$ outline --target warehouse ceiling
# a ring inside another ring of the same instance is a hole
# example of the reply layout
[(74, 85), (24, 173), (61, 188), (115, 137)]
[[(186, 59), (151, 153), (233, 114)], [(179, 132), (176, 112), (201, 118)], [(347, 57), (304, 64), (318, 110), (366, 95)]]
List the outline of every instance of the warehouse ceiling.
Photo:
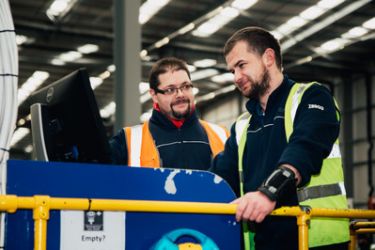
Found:
[[(282, 46), (285, 72), (300, 81), (316, 80), (330, 84), (334, 83), (335, 79), (358, 73), (366, 73), (374, 69), (375, 47), (375, 36), (374, 27), (363, 28), (364, 23), (374, 17), (375, 9), (375, 2), (369, 0), (343, 1), (333, 8), (322, 5), (323, 12), (312, 20), (301, 24), (297, 18), (301, 13), (319, 2), (311, 0), (260, 0), (247, 9), (238, 9), (233, 10), (232, 1), (216, 0), (171, 0), (147, 22), (141, 26), (142, 40), (142, 80), (146, 82), (150, 65), (158, 59), (167, 56), (174, 56), (182, 58), (192, 65), (198, 60), (207, 59), (215, 60), (210, 67), (196, 67), (194, 84), (200, 89), (197, 98), (201, 107), (211, 104), (210, 93), (216, 93), (216, 98), (233, 93), (231, 80), (221, 76), (217, 82), (213, 76), (227, 73), (222, 52), (223, 43), (237, 30), (247, 26), (260, 26), (272, 31), (277, 31), (283, 36), (280, 40)], [(114, 2), (109, 0), (71, 0), (71, 8), (59, 18), (51, 20), (46, 13), (53, 0), (9, 0), (17, 34), (27, 39), (19, 46), (19, 86), (20, 88), (35, 71), (46, 71), (50, 75), (40, 88), (81, 67), (86, 67), (90, 75), (104, 78), (103, 83), (94, 90), (100, 109), (114, 100), (114, 82), (115, 72), (104, 74), (113, 63), (113, 30)], [(223, 15), (233, 18), (228, 23), (212, 34), (205, 37), (194, 35), (201, 25), (211, 17), (224, 10), (227, 6), (232, 8)], [(71, 62), (65, 61), (61, 66), (60, 54), (75, 50), (84, 44), (93, 44), (98, 46), (96, 52), (85, 54)], [(12, 151), (14, 155), (22, 155), (31, 141), (32, 136), (28, 135), (13, 146)], [(19, 106), (19, 119), (26, 117), (30, 108), (24, 103)], [(333, 40), (345, 37), (344, 45), (335, 45)], [(142, 105), (142, 111), (146, 112), (150, 107), (150, 102), (145, 101)], [(113, 118), (105, 118), (105, 123), (110, 129), (113, 124)], [(208, 71), (212, 75), (199, 79), (199, 73)], [(296, 28), (290, 31), (284, 24), (289, 21)], [(184, 28), (194, 28), (183, 34), (178, 33)], [(18, 122), (18, 126), (30, 126), (26, 118), (26, 123)], [(165, 41), (166, 39), (170, 41), (159, 47), (158, 41)], [(323, 1), (329, 5), (333, 0)]]

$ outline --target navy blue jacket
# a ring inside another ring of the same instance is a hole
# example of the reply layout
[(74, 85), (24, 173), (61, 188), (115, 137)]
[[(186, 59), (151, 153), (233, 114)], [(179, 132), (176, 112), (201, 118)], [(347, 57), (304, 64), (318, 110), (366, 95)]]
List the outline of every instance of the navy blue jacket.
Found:
[[(284, 107), (290, 90), (294, 82), (285, 76), (283, 82), (270, 96), (264, 114), (258, 100), (249, 100), (245, 106), (252, 115), (247, 133), (247, 138), (243, 160), (244, 184), (244, 192), (255, 191), (276, 168), (283, 163), (287, 163), (297, 168), (302, 177), (301, 187), (310, 181), (311, 176), (320, 172), (323, 159), (328, 156), (335, 141), (339, 134), (339, 121), (337, 120), (335, 104), (331, 94), (327, 88), (317, 85), (310, 87), (304, 94), (295, 116), (293, 132), (287, 144), (284, 123)], [(262, 223), (256, 225), (256, 244), (257, 250), (264, 249), (298, 249), (298, 240), (296, 218), (268, 216)], [(238, 179), (238, 150), (234, 125), (231, 129), (231, 135), (226, 143), (224, 152), (218, 155), (213, 162), (211, 170), (228, 181), (234, 190), (239, 194)], [(296, 189), (285, 190), (277, 202), (277, 207), (298, 205)], [(322, 106), (324, 110), (318, 109), (316, 105), (308, 105), (315, 104)]]
[[(193, 112), (192, 115), (187, 118), (181, 128), (177, 128), (168, 118), (159, 111), (153, 110), (153, 112), (149, 122), (150, 130), (156, 146), (159, 153), (161, 166), (168, 168), (207, 170), (210, 166), (212, 158), (212, 154), (207, 135), (198, 118), (196, 112)], [(122, 128), (110, 141), (113, 163), (118, 164), (127, 165), (128, 163), (127, 148), (124, 131)]]

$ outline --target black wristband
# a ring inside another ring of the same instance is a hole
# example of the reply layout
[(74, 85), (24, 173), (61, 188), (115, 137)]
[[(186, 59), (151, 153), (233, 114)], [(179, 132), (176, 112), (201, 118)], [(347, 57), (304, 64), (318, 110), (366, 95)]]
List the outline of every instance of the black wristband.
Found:
[(280, 166), (272, 173), (258, 189), (261, 192), (269, 198), (270, 200), (275, 201), (279, 198), (280, 191), (284, 188), (290, 185), (294, 185), (294, 187), (296, 183), (295, 174), (290, 168), (284, 166)]

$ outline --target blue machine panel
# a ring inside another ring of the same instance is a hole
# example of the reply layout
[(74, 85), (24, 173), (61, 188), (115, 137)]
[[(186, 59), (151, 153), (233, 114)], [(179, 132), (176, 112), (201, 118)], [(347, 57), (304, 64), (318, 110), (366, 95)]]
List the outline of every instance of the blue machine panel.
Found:
[[(140, 168), (123, 166), (88, 164), (62, 163), (49, 163), (43, 162), (10, 160), (7, 164), (7, 193), (22, 196), (47, 195), (55, 197), (152, 200), (175, 201), (214, 202), (231, 202), (236, 196), (225, 181), (209, 172), (185, 170)], [(171, 213), (148, 213), (126, 212), (125, 248), (129, 250), (139, 250), (149, 249), (168, 232), (182, 228), (187, 228), (201, 232), (213, 240), (220, 249), (240, 249), (240, 226), (232, 215), (177, 214)], [(6, 223), (6, 249), (33, 249), (34, 225), (31, 211), (20, 210), (13, 214), (9, 214)], [(47, 250), (56, 250), (60, 248), (60, 211), (51, 211), (47, 234)]]

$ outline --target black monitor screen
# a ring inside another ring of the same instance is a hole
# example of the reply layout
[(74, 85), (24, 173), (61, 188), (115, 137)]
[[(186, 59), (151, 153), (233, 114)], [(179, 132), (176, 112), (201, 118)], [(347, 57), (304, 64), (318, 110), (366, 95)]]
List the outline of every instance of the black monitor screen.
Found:
[(101, 119), (94, 94), (91, 87), (88, 75), (85, 69), (80, 69), (68, 75), (40, 90), (36, 92), (28, 99), (28, 103), (31, 107), (34, 154), (37, 160), (77, 162), (85, 162), (110, 163), (110, 151), (104, 126)]

